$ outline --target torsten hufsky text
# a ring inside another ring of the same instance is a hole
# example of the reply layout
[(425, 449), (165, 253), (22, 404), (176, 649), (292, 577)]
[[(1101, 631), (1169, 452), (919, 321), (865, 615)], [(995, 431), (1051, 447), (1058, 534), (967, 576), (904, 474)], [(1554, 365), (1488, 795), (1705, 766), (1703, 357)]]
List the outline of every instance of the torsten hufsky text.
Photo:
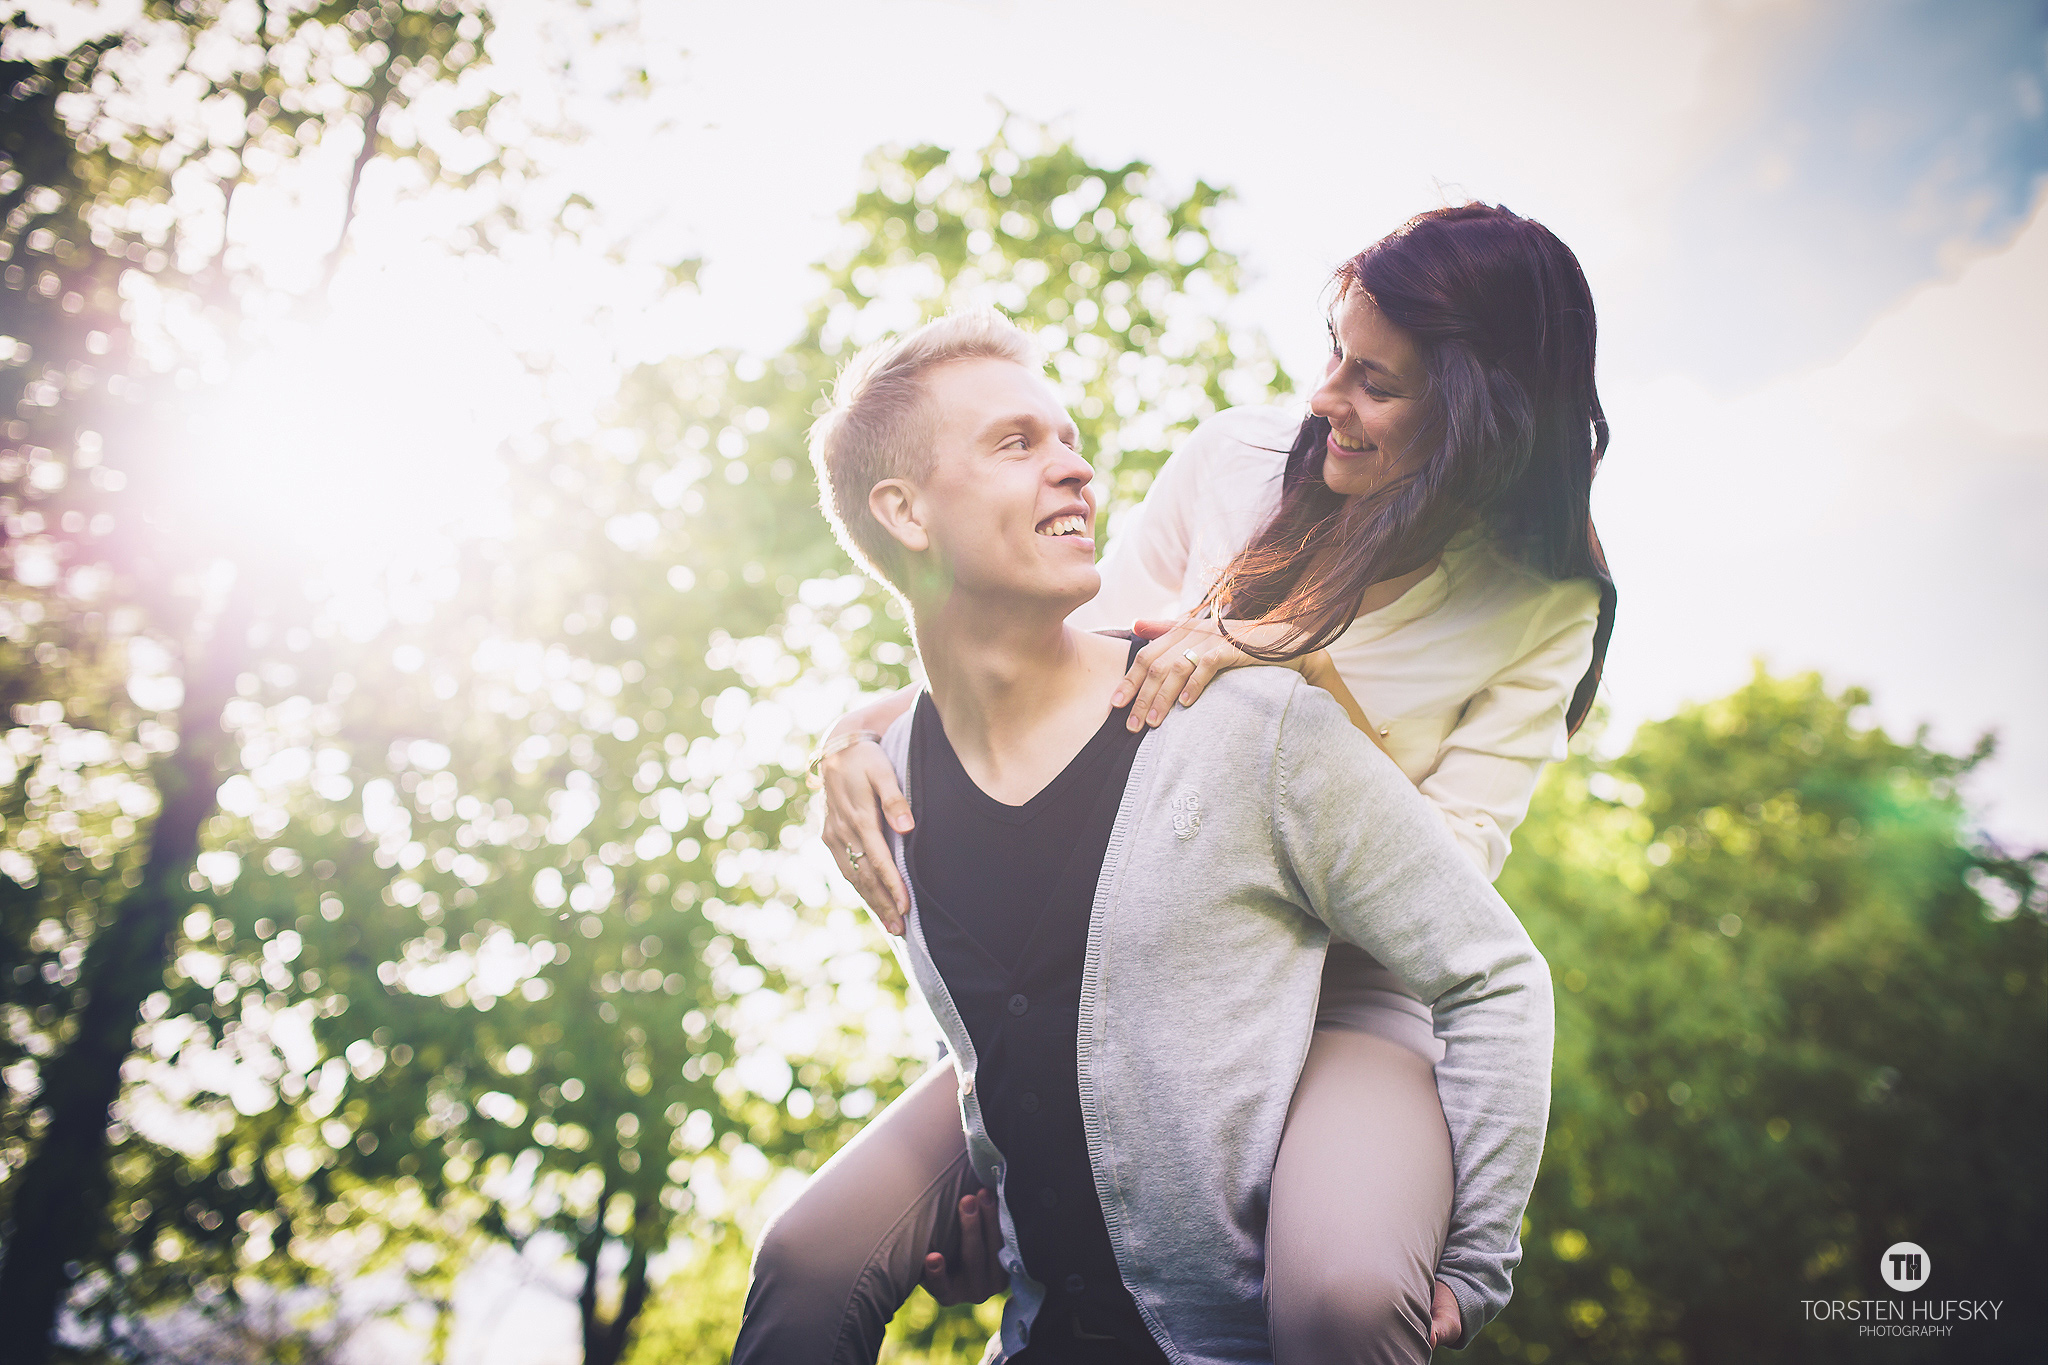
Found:
[(1826, 1300), (1803, 1300), (1807, 1319), (1855, 1322), (1926, 1322), (1998, 1320), (2003, 1301), (1907, 1299), (1830, 1299)]

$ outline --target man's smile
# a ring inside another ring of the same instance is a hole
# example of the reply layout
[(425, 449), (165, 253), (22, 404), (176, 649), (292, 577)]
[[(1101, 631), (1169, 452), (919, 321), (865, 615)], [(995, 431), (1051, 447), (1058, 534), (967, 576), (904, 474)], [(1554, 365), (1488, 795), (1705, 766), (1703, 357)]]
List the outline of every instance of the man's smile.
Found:
[(1067, 513), (1054, 516), (1039, 524), (1035, 534), (1051, 537), (1059, 537), (1073, 535), (1085, 535), (1087, 530), (1086, 518), (1080, 514)]

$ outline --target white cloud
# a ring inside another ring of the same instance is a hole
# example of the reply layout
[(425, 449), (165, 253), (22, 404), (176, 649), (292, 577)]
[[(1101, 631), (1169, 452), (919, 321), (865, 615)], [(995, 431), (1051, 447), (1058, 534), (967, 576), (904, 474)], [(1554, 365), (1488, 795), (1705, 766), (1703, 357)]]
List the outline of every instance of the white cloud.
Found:
[(1609, 684), (1620, 718), (1631, 723), (1736, 686), (1757, 654), (1779, 669), (1820, 668), (1834, 684), (1863, 683), (1875, 693), (1878, 716), (1899, 733), (1931, 721), (1938, 742), (1962, 748), (1987, 728), (2001, 731), (2001, 753), (1975, 787), (1996, 833), (2037, 844), (2048, 829), (2048, 719), (2037, 704), (2048, 669), (2048, 534), (2048, 349), (2038, 325), (2048, 306), (2048, 209), (2039, 209), (2017, 238), (1949, 281), (1919, 288), (1873, 325), (1835, 364), (1723, 399), (1689, 376), (1625, 386), (1610, 395), (1618, 446), (1596, 494), (1596, 510), (1623, 594)]

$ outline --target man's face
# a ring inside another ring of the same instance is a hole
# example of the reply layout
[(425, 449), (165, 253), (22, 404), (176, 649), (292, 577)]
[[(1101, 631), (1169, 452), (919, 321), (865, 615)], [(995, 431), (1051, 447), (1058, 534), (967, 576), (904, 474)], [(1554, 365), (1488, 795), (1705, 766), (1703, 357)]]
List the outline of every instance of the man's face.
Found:
[(939, 416), (932, 468), (917, 484), (916, 503), (940, 565), (950, 573), (953, 588), (975, 595), (1040, 600), (1065, 612), (1094, 596), (1101, 583), (1095, 565), (1093, 469), (1078, 451), (1078, 432), (1046, 378), (1023, 365), (1002, 359), (976, 358), (939, 365), (926, 376), (927, 392)]

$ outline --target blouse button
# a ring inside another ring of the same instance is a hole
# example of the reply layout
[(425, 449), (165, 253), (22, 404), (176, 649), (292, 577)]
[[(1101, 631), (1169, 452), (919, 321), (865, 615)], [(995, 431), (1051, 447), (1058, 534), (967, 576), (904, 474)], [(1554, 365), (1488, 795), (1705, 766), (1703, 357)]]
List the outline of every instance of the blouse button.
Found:
[(1085, 1287), (1085, 1282), (1079, 1274), (1070, 1274), (1065, 1281), (1065, 1289), (1072, 1294), (1080, 1294)]
[(1026, 1091), (1019, 1096), (1019, 1108), (1026, 1114), (1034, 1113), (1038, 1110), (1040, 1102), (1035, 1092)]
[(1022, 1016), (1028, 1011), (1028, 998), (1022, 994), (1015, 994), (1007, 1001), (1007, 1010), (1014, 1016)]

